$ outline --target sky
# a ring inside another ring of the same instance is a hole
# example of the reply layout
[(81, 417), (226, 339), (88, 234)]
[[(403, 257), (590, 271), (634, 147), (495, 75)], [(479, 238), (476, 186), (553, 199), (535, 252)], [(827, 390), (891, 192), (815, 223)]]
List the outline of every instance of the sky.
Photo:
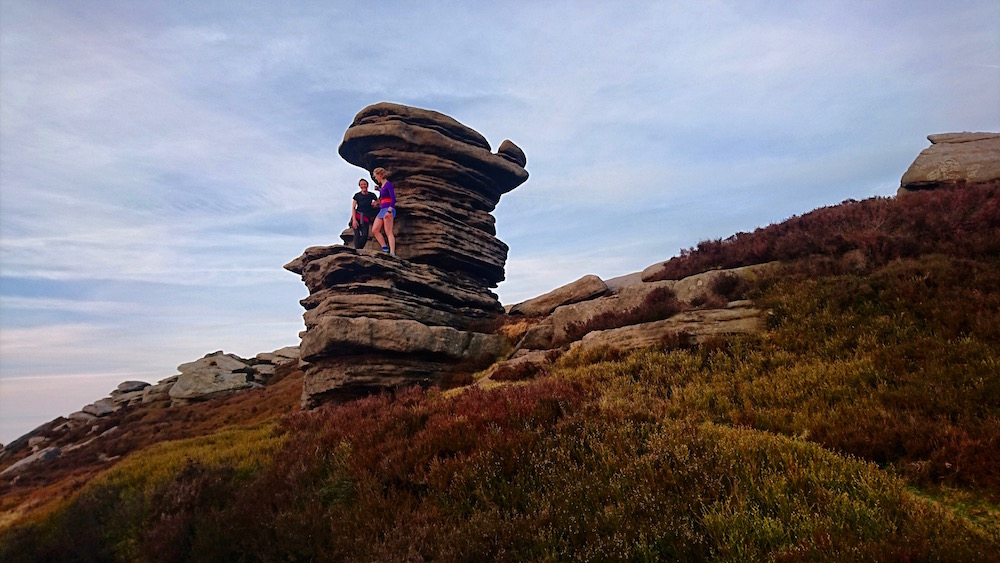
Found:
[(175, 374), (177, 366), (219, 349), (245, 357), (298, 343), (306, 289), (297, 276), (281, 268), (309, 246), (338, 244), (362, 170), (342, 161), (336, 150), (355, 114), (372, 103), (389, 101), (443, 112), (483, 134), (494, 149), (509, 138), (525, 151), (530, 179), (502, 198), (496, 211), (498, 237), (510, 247), (505, 280), (495, 290), (504, 304), (515, 304), (591, 273), (606, 279), (642, 270), (704, 240), (723, 238), (847, 200), (894, 195), (901, 176), (935, 132), (1000, 131), (1000, 4), (996, 0), (914, 1), (742, 1), (350, 2), (3, 0), (0, 4), (0, 444), (108, 395), (122, 380), (157, 381)]

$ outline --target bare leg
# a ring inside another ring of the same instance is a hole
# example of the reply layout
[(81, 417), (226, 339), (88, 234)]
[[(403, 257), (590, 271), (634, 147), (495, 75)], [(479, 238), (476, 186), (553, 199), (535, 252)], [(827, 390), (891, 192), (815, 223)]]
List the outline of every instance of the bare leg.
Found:
[(373, 234), (378, 242), (380, 246), (384, 248), (386, 246), (386, 242), (383, 237), (381, 231), (383, 227), (384, 222), (382, 218), (377, 218), (371, 228), (371, 234)]
[(385, 233), (388, 240), (388, 245), (390, 249), (390, 253), (394, 255), (395, 251), (394, 223), (394, 218), (392, 213), (388, 213), (384, 219), (384, 223)]

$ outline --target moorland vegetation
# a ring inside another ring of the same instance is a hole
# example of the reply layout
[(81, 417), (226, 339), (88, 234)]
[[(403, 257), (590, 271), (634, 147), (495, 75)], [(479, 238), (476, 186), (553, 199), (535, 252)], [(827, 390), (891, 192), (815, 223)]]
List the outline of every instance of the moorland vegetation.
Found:
[(136, 451), (59, 501), (23, 516), (0, 533), (0, 559), (165, 561), (380, 560), (716, 560), (936, 560), (995, 561), (1000, 553), (1000, 223), (1000, 184), (920, 192), (901, 197), (849, 201), (728, 239), (704, 242), (666, 263), (660, 279), (673, 279), (711, 269), (781, 261), (746, 283), (730, 280), (714, 289), (727, 298), (749, 298), (767, 312), (767, 329), (760, 334), (716, 339), (694, 347), (682, 339), (638, 351), (603, 350), (564, 354), (546, 371), (488, 388), (410, 389), (319, 409), (230, 424), (195, 437), (172, 439)]

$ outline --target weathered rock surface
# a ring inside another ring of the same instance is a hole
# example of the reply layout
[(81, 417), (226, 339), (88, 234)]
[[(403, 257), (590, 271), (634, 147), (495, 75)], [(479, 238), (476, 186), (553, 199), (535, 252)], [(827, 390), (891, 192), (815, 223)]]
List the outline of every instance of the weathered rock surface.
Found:
[[(630, 275), (624, 283), (616, 283), (616, 290), (599, 297), (556, 307), (548, 316), (528, 330), (517, 345), (515, 350), (537, 350), (558, 348), (574, 341), (574, 325), (583, 325), (597, 316), (624, 312), (645, 306), (646, 300), (656, 291), (671, 290), (679, 301), (689, 304), (711, 292), (712, 282), (719, 277), (727, 275), (752, 276), (761, 269), (772, 264), (762, 264), (725, 270), (715, 270), (698, 274), (679, 280), (669, 280), (650, 282), (637, 281), (634, 275)], [(658, 271), (662, 262), (649, 267), (646, 271)]]
[(385, 254), (360, 251), (344, 246), (308, 248), (303, 255), (284, 267), (300, 275), (311, 294), (300, 302), (306, 310), (305, 319), (307, 327), (323, 316), (367, 317), (381, 319), (401, 319), (416, 320), (428, 325), (466, 328), (470, 322), (499, 315), (503, 310), (494, 293), (467, 276), (445, 271), (435, 267), (392, 258)]
[[(491, 214), (501, 196), (527, 180), (524, 152), (507, 140), (495, 154), (481, 134), (438, 112), (381, 102), (360, 111), (346, 132), (338, 151), (345, 160), (369, 171), (381, 166), (387, 169), (397, 195), (396, 238), (398, 259), (377, 251), (342, 246), (312, 247), (284, 267), (300, 275), (310, 294), (302, 301), (306, 330), (302, 333), (301, 356), (305, 373), (303, 404), (308, 407), (329, 400), (341, 400), (400, 385), (429, 384), (452, 371), (457, 362), (485, 362), (504, 352), (507, 343), (503, 338), (474, 331), (477, 324), (505, 313), (491, 288), (503, 280), (507, 246), (496, 238), (495, 221)], [(351, 232), (341, 236), (350, 243)]]
[(575, 281), (542, 295), (515, 305), (508, 312), (513, 315), (542, 316), (550, 314), (558, 307), (591, 299), (603, 295), (608, 292), (608, 287), (602, 279), (595, 275), (586, 275)]
[(208, 355), (196, 361), (183, 364), (177, 368), (181, 373), (169, 391), (169, 395), (172, 401), (178, 404), (195, 401), (207, 400), (224, 396), (253, 387), (254, 383), (252, 370), (246, 362), (233, 355), (219, 351)]
[(115, 402), (109, 398), (106, 398), (95, 401), (94, 403), (84, 406), (81, 410), (86, 413), (90, 414), (97, 417), (101, 417), (110, 414), (116, 410)]
[(700, 343), (713, 336), (756, 332), (763, 328), (761, 311), (753, 307), (749, 301), (731, 302), (725, 309), (711, 309), (688, 311), (663, 320), (606, 330), (593, 331), (571, 345), (570, 351), (585, 350), (604, 347), (626, 350), (656, 345), (679, 333), (685, 335), (695, 342)]
[(927, 136), (932, 145), (921, 152), (902, 177), (899, 191), (899, 195), (912, 191), (958, 185), (973, 185), (1000, 180), (1000, 133), (948, 133)]
[(38, 451), (14, 463), (5, 469), (0, 473), (0, 477), (10, 477), (26, 470), (37, 463), (48, 461), (60, 457), (62, 453), (60, 448), (52, 446)]
[[(249, 389), (259, 388), (275, 374), (278, 365), (298, 364), (299, 346), (290, 346), (271, 352), (261, 353), (251, 360), (245, 360), (234, 355), (216, 352), (196, 361), (183, 364), (178, 369), (184, 373), (164, 378), (154, 385), (140, 381), (124, 381), (106, 397), (84, 406), (81, 410), (45, 423), (0, 449), (0, 461), (23, 455), (30, 456), (19, 460), (4, 470), (2, 477), (16, 479), (20, 473), (39, 463), (84, 447), (99, 438), (121, 432), (119, 425), (106, 428), (111, 415), (125, 408), (139, 408), (156, 402), (163, 406), (183, 405), (196, 401), (202, 401)], [(182, 378), (181, 396), (172, 402), (170, 392)], [(80, 429), (87, 429), (84, 440), (80, 438)], [(31, 455), (27, 453), (26, 448), (31, 448)]]
[(407, 260), (469, 275), (488, 287), (493, 287), (504, 278), (503, 269), (508, 249), (495, 235), (495, 221), (491, 214), (501, 196), (524, 182), (528, 176), (523, 152), (508, 140), (501, 145), (502, 153), (491, 153), (489, 143), (479, 133), (451, 118), (438, 112), (390, 103), (377, 103), (359, 112), (345, 134), (339, 153), (347, 161), (370, 171), (382, 166), (388, 170), (397, 195), (396, 235), (400, 243), (396, 254)]

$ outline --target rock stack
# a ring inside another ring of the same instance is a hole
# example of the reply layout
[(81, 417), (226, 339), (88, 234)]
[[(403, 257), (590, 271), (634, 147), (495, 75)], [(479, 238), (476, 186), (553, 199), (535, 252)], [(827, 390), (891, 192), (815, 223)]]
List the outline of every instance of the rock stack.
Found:
[[(416, 383), (427, 384), (452, 369), (456, 362), (490, 360), (501, 352), (504, 343), (500, 337), (475, 331), (477, 323), (505, 313), (492, 290), (503, 278), (508, 247), (497, 238), (492, 213), (501, 196), (527, 180), (524, 153), (513, 143), (505, 140), (494, 154), (483, 135), (438, 112), (382, 102), (361, 110), (347, 131), (338, 152), (346, 160), (370, 172), (379, 166), (387, 169), (397, 195), (396, 237), (398, 258), (383, 254), (373, 246), (359, 252), (348, 246), (312, 247), (284, 267), (301, 276), (311, 295), (302, 301), (306, 330), (302, 333), (301, 358), (307, 363), (302, 405), (309, 407), (331, 399), (344, 400), (381, 389)], [(348, 243), (349, 231), (341, 236)]]

